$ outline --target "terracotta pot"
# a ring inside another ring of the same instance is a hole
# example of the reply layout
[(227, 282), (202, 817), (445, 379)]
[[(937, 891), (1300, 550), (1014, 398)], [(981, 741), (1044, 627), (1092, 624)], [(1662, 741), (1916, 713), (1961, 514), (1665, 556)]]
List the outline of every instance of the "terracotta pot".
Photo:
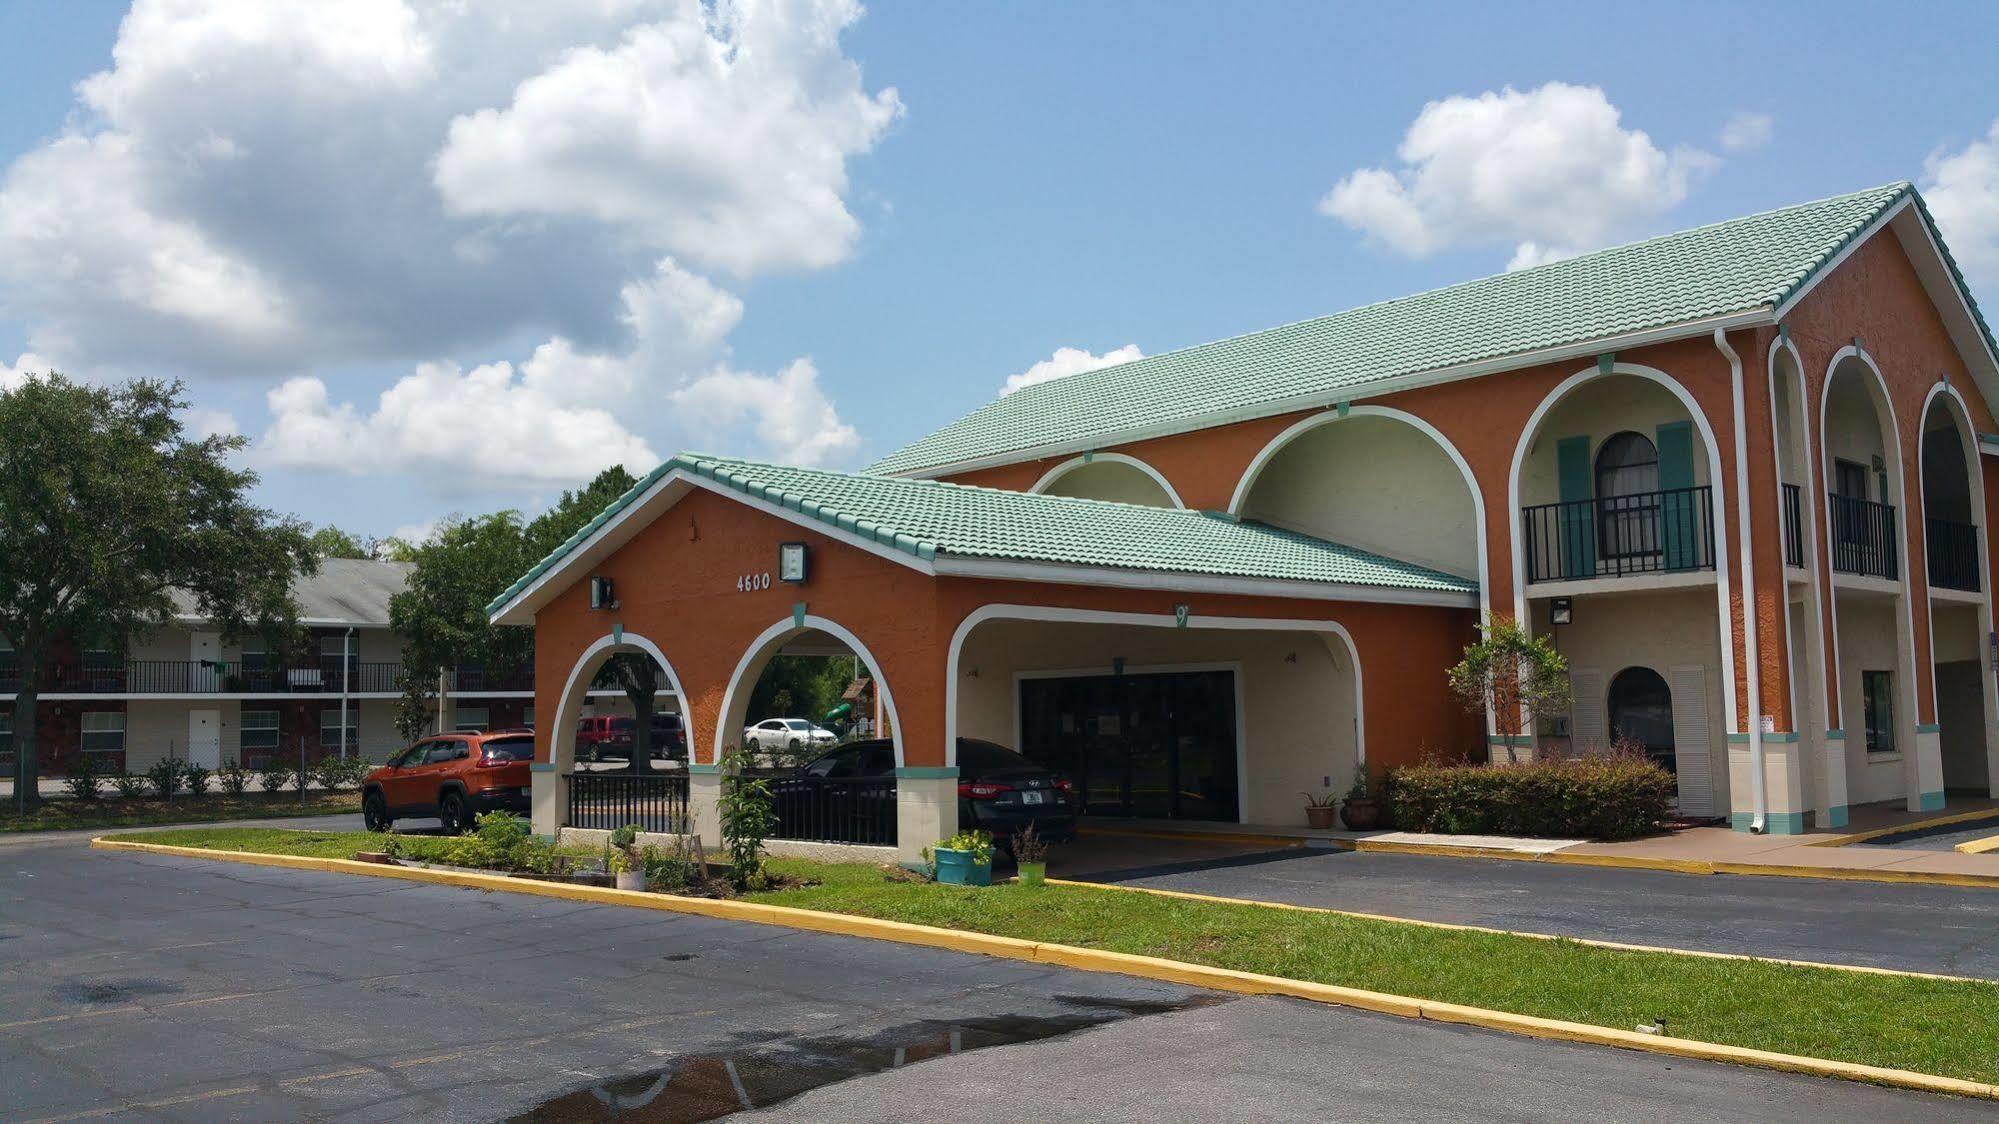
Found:
[(1305, 810), (1309, 827), (1316, 829), (1332, 829), (1335, 825), (1334, 815), (1337, 808), (1333, 805), (1329, 804), (1321, 806), (1307, 806)]
[(1373, 798), (1364, 798), (1348, 799), (1341, 808), (1341, 818), (1348, 829), (1358, 831), (1375, 829), (1381, 821), (1381, 810), (1379, 805)]

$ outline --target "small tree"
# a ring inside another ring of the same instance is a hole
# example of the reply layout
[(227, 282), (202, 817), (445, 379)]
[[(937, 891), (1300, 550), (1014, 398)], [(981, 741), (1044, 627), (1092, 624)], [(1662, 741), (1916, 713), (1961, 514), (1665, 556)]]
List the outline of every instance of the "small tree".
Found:
[(1447, 672), (1450, 687), (1473, 715), (1491, 711), (1495, 732), (1506, 739), (1509, 760), (1525, 723), (1546, 712), (1566, 709), (1571, 698), (1567, 659), (1543, 637), (1532, 637), (1512, 618), (1492, 613), (1485, 622), (1484, 637), (1464, 649), (1464, 658)]
[(747, 890), (762, 878), (766, 839), (779, 826), (768, 782), (762, 778), (744, 775), (744, 771), (752, 765), (751, 754), (733, 745), (722, 758), (723, 785), (720, 803), (721, 834), (730, 858), (730, 881), (738, 891)]

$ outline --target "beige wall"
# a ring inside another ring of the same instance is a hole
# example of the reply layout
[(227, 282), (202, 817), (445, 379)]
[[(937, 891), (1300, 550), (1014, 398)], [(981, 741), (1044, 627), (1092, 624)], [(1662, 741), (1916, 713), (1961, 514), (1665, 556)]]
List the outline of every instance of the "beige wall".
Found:
[[(1878, 415), (1868, 386), (1874, 376), (1852, 363), (1842, 366), (1832, 383), (1829, 399), (1825, 403), (1825, 423), (1824, 438), (1826, 485), (1829, 490), (1835, 481), (1832, 469), (1834, 459), (1842, 459), (1870, 467), (1867, 499), (1885, 502), (1872, 471), (1873, 459), (1883, 456), (1882, 434), (1887, 418)], [(1889, 496), (1885, 501), (1900, 503), (1899, 496)], [(1895, 468), (1884, 459), (1892, 475)]]
[[(1651, 380), (1629, 375), (1614, 375), (1585, 383), (1565, 397), (1545, 415), (1522, 461), (1519, 484), (1522, 507), (1560, 501), (1557, 443), (1566, 437), (1589, 437), (1592, 465), (1605, 440), (1623, 431), (1635, 431), (1656, 443), (1659, 424), (1690, 419), (1687, 410), (1669, 390)], [(1698, 423), (1693, 430), (1692, 466), (1695, 486), (1710, 485), (1708, 450)]]
[(1265, 463), (1240, 511), (1241, 515), (1473, 579), (1478, 575), (1478, 546), (1475, 504), (1464, 476), (1443, 448), (1422, 431), (1397, 419), (1355, 414), (1317, 426), (1296, 436)]
[(1157, 481), (1140, 469), (1125, 462), (1110, 460), (1098, 460), (1070, 469), (1044, 489), (1045, 494), (1091, 498), (1165, 507), (1176, 506), (1166, 491)]
[(1356, 690), (1352, 656), (1335, 636), (1332, 649), (1315, 634), (1232, 630), (1183, 630), (1129, 626), (998, 620), (981, 624), (967, 638), (961, 655), (958, 700), (958, 734), (1017, 746), (1016, 674), (1030, 671), (1073, 670), (1107, 674), (1116, 658), (1124, 658), (1128, 674), (1149, 668), (1228, 664), (1237, 676), (1243, 744), (1237, 746), (1246, 775), (1246, 823), (1304, 825), (1302, 792), (1320, 790), (1329, 777), (1335, 792), (1345, 791), (1357, 759)]
[[(1898, 662), (1899, 623), (1892, 598), (1844, 593), (1837, 595), (1841, 697), (1841, 728), (1845, 734), (1849, 800), (1853, 804), (1905, 799), (1907, 792), (1904, 757), (1913, 753), (1913, 716), (1904, 713), (1908, 686)], [(1887, 670), (1896, 674), (1895, 724), (1897, 753), (1869, 755), (1866, 748), (1862, 671)]]

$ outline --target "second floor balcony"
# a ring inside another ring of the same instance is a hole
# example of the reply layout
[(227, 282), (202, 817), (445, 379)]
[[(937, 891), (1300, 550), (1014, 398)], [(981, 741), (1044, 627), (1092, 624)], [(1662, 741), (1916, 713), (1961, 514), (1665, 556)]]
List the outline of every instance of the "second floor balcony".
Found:
[(1701, 486), (1523, 507), (1521, 514), (1527, 580), (1532, 584), (1712, 570), (1714, 566), (1714, 532), (1711, 487)]
[[(57, 662), (43, 666), (38, 687), (40, 694), (173, 695), (299, 694), (304, 695), (374, 694), (398, 692), (402, 667), (400, 663), (350, 663), (343, 669), (339, 663), (278, 665), (237, 661), (89, 659), (77, 662)], [(0, 696), (18, 691), (22, 675), (18, 662), (0, 662)]]
[(1899, 556), (1895, 506), (1833, 492), (1827, 496), (1831, 528), (1831, 559), (1833, 572), (1895, 581), (1899, 576)]
[(1981, 588), (1979, 569), (1978, 529), (1975, 525), (1940, 519), (1928, 519), (1926, 523), (1926, 545), (1928, 580), (1931, 587), (1977, 593)]

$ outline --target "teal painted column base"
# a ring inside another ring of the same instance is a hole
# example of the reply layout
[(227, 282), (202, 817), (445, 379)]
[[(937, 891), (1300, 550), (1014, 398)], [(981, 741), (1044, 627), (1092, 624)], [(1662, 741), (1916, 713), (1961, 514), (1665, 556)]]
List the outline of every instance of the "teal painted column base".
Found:
[[(1772, 812), (1765, 817), (1766, 834), (1779, 835), (1795, 835), (1804, 834), (1804, 812)], [(1731, 829), (1748, 832), (1754, 819), (1752, 813), (1739, 812), (1730, 814)], [(1841, 812), (1843, 822), (1844, 808)]]
[(1945, 806), (1945, 793), (1941, 791), (1921, 793), (1919, 799), (1919, 811), (1935, 811), (1942, 810)]
[(1829, 828), (1841, 828), (1847, 826), (1849, 822), (1849, 808), (1845, 805), (1838, 805), (1828, 809), (1825, 826)]

